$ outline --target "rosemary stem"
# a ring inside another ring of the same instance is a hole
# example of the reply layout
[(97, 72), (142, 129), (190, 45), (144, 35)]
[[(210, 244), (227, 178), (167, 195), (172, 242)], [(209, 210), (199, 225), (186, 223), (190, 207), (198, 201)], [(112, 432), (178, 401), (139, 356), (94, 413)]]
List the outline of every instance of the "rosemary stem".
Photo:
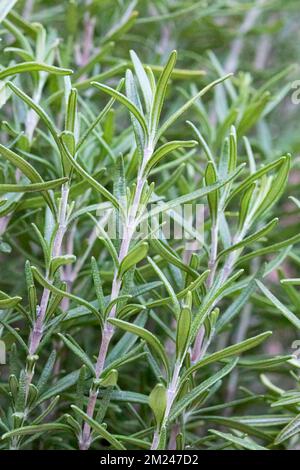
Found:
[(160, 441), (161, 435), (161, 431), (165, 429), (168, 423), (170, 412), (178, 390), (179, 376), (182, 364), (182, 360), (175, 363), (172, 377), (167, 390), (167, 400), (165, 413), (162, 425), (161, 424), (160, 430), (157, 429), (154, 433), (153, 440), (151, 448), (153, 451), (157, 449)]
[[(125, 258), (129, 251), (130, 245), (136, 226), (136, 220), (143, 190), (146, 180), (144, 173), (144, 169), (147, 162), (153, 152), (152, 148), (146, 147), (144, 151), (143, 160), (137, 176), (137, 181), (134, 199), (125, 222), (124, 233), (121, 244), (118, 259), (120, 264), (124, 258)], [(99, 379), (104, 369), (106, 359), (110, 343), (114, 333), (114, 327), (106, 320), (104, 323), (98, 356), (95, 366), (95, 375), (96, 379)], [(88, 450), (91, 444), (91, 429), (89, 424), (85, 421), (79, 440), (79, 446), (80, 450)], [(98, 393), (93, 390), (91, 386), (87, 408), (87, 415), (91, 418), (93, 417), (96, 405)], [(122, 287), (122, 283), (118, 276), (117, 268), (115, 270), (111, 293), (111, 301), (116, 300)], [(107, 319), (115, 318), (117, 305), (114, 304), (109, 313)]]
[[(40, 305), (37, 312), (37, 317), (33, 327), (32, 332), (30, 336), (29, 351), (30, 355), (35, 354), (39, 345), (43, 335), (44, 323), (45, 318), (50, 295), (50, 291), (48, 288), (44, 288), (41, 299)], [(62, 244), (64, 235), (66, 230), (68, 197), (69, 195), (69, 186), (66, 184), (62, 186), (61, 194), (61, 198), (59, 210), (59, 221), (57, 230), (52, 247), (51, 258), (58, 257), (61, 253)]]

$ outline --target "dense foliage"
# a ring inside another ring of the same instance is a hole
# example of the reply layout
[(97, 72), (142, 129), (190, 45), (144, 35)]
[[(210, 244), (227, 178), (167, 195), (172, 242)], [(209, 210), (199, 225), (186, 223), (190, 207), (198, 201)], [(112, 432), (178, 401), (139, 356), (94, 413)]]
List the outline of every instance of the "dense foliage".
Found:
[(0, 449), (266, 449), (294, 449), (299, 444), (300, 418), (299, 362), (297, 352), (300, 325), (299, 262), (299, 159), (300, 139), (298, 130), (297, 69), (293, 64), (298, 58), (297, 0), (240, 1), (118, 0), (65, 0), (61, 2), (1, 0), (0, 4), (1, 54), (0, 83), (0, 307), (1, 361), (7, 363), (0, 365)]

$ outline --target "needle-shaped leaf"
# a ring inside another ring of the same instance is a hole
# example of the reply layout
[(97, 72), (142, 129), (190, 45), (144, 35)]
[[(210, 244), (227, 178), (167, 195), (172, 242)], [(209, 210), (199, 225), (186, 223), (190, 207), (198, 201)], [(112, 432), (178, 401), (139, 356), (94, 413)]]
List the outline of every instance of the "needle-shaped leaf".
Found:
[(274, 219), (264, 226), (264, 227), (253, 234), (246, 237), (241, 241), (224, 250), (219, 253), (218, 258), (219, 259), (220, 259), (226, 254), (230, 252), (235, 251), (248, 245), (256, 241), (265, 236), (271, 231), (272, 231), (277, 224), (278, 222), (278, 218), (274, 218)]
[(130, 54), (131, 58), (134, 68), (141, 90), (143, 94), (144, 99), (147, 113), (149, 113), (151, 109), (153, 97), (152, 89), (147, 75), (143, 66), (141, 62), (136, 53), (132, 50), (131, 49)]
[[(219, 198), (219, 191), (217, 188), (216, 190), (209, 193), (207, 197), (209, 206), (212, 222), (213, 226), (216, 222), (218, 212)], [(207, 165), (205, 173), (205, 182), (208, 187), (213, 185), (217, 183), (217, 175), (214, 163), (210, 161)]]
[(50, 268), (50, 277), (53, 277), (56, 272), (60, 267), (68, 265), (74, 263), (76, 260), (76, 256), (72, 255), (63, 255), (61, 256), (54, 257), (51, 259)]
[[(143, 111), (139, 96), (135, 82), (132, 72), (128, 69), (126, 72), (126, 77), (125, 81), (126, 93), (127, 97), (136, 107), (143, 116)], [(143, 128), (132, 112), (130, 115), (136, 139), (137, 144), (140, 154), (142, 154), (145, 147), (145, 141), (146, 143), (145, 134)]]
[(244, 193), (241, 199), (240, 209), (239, 214), (239, 221), (238, 226), (239, 232), (243, 228), (247, 215), (248, 215), (251, 202), (255, 187), (256, 187), (255, 183), (249, 186), (249, 187)]
[(70, 432), (70, 428), (68, 425), (61, 423), (57, 423), (51, 422), (53, 423), (44, 423), (35, 425), (31, 425), (18, 428), (15, 429), (3, 434), (2, 436), (2, 440), (9, 439), (17, 436), (21, 436), (31, 434), (35, 434), (49, 432), (59, 432), (57, 431), (66, 432)]
[(109, 323), (110, 323), (117, 327), (126, 331), (134, 334), (145, 340), (161, 360), (165, 367), (167, 374), (169, 374), (169, 365), (165, 350), (163, 346), (156, 336), (152, 333), (144, 328), (141, 327), (134, 324), (129, 323), (119, 319), (108, 319)]
[(292, 312), (278, 299), (274, 296), (270, 290), (266, 288), (264, 284), (260, 281), (256, 280), (256, 282), (258, 286), (265, 295), (278, 310), (297, 328), (300, 329), (300, 319)]
[(75, 295), (69, 293), (58, 288), (45, 279), (36, 267), (32, 266), (31, 269), (36, 280), (44, 287), (48, 289), (55, 294), (62, 295), (62, 296), (70, 299), (73, 300), (81, 305), (85, 306), (86, 308), (94, 314), (101, 324), (102, 322), (102, 318), (99, 313), (97, 309), (90, 303), (83, 299)]
[(74, 72), (72, 70), (68, 69), (61, 68), (54, 66), (42, 63), (34, 62), (25, 62), (14, 65), (10, 66), (0, 71), (0, 81), (7, 77), (17, 74), (26, 72), (39, 71), (43, 71), (54, 74), (59, 75), (70, 75)]
[(255, 219), (260, 217), (275, 204), (283, 192), (285, 188), (287, 181), (290, 168), (290, 163), (291, 159), (290, 155), (285, 156), (287, 157), (283, 157), (283, 162), (279, 169), (277, 174), (272, 180), (271, 187), (270, 189), (255, 213)]
[(214, 430), (210, 430), (211, 433), (231, 443), (236, 445), (239, 449), (241, 447), (250, 450), (268, 450), (268, 449), (255, 443), (254, 441), (249, 439), (250, 438), (241, 438), (229, 433), (225, 433), (218, 431)]
[(300, 414), (299, 414), (289, 422), (287, 426), (284, 427), (276, 437), (275, 442), (275, 444), (280, 444), (288, 439), (289, 439), (300, 432)]
[(180, 312), (180, 305), (178, 301), (177, 297), (173, 289), (173, 288), (165, 275), (156, 263), (149, 257), (148, 256), (148, 261), (151, 265), (163, 283), (172, 301), (173, 306), (176, 314), (176, 316), (178, 316)]
[(241, 342), (227, 347), (222, 350), (213, 353), (202, 359), (197, 363), (191, 367), (182, 375), (182, 381), (192, 374), (193, 374), (202, 367), (216, 361), (220, 361), (226, 358), (230, 357), (234, 355), (239, 355), (244, 352), (257, 346), (267, 339), (272, 333), (271, 331), (268, 331), (253, 337), (245, 340)]
[[(31, 164), (14, 152), (0, 144), (0, 154), (14, 165), (33, 183), (40, 183), (44, 184), (45, 183), (43, 179), (40, 175)], [(43, 196), (50, 208), (54, 211), (54, 206), (52, 200), (47, 192), (42, 192)]]
[(47, 113), (31, 98), (19, 88), (14, 84), (12, 82), (8, 82), (7, 84), (11, 90), (31, 108), (35, 111), (35, 112), (45, 124), (52, 136), (59, 150), (61, 151), (59, 138), (58, 136), (58, 132), (55, 125)]
[[(2, 320), (0, 320), (0, 322), (9, 332), (15, 339), (25, 352), (27, 355), (29, 351), (27, 346), (26, 344), (20, 335), (15, 328), (14, 328), (8, 323)], [(0, 308), (2, 308), (1, 305), (0, 303)]]
[(119, 204), (117, 200), (108, 190), (85, 171), (82, 167), (74, 158), (70, 153), (63, 139), (60, 138), (66, 157), (69, 163), (79, 175), (83, 178), (98, 192), (106, 199), (110, 201), (116, 208), (119, 208)]
[(217, 382), (219, 381), (233, 370), (237, 363), (239, 359), (233, 359), (230, 363), (216, 373), (210, 376), (210, 377), (194, 388), (176, 403), (174, 405), (171, 411), (170, 417), (170, 421), (172, 421), (186, 409), (189, 405), (193, 403), (196, 398), (202, 393), (211, 387)]
[(105, 230), (92, 214), (88, 214), (95, 224), (97, 228), (97, 235), (99, 239), (103, 240), (104, 243), (113, 260), (116, 267), (120, 266), (119, 265), (118, 255), (116, 250), (110, 238)]
[(269, 172), (277, 168), (280, 168), (286, 161), (286, 157), (281, 157), (273, 162), (269, 163), (250, 175), (241, 182), (234, 190), (230, 195), (227, 200), (227, 203), (237, 196), (240, 192), (244, 191), (250, 187), (253, 183)]
[(151, 392), (149, 396), (149, 405), (153, 411), (158, 429), (161, 427), (164, 417), (167, 404), (167, 391), (164, 385), (162, 384), (157, 384)]
[(146, 257), (148, 252), (148, 243), (144, 242), (138, 244), (130, 250), (126, 256), (123, 259), (120, 264), (118, 271), (118, 277), (121, 278), (127, 271)]
[(58, 178), (60, 179), (51, 180), (43, 182), (24, 185), (20, 184), (0, 184), (0, 192), (7, 193), (12, 193), (17, 192), (15, 193), (39, 192), (57, 188), (61, 186), (68, 181), (68, 178)]
[(67, 131), (74, 132), (75, 128), (76, 117), (77, 107), (77, 97), (78, 93), (76, 89), (72, 88), (69, 93), (68, 99), (67, 102), (67, 106), (65, 124), (65, 128)]
[(190, 141), (172, 141), (167, 143), (163, 145), (154, 152), (152, 156), (148, 161), (145, 167), (144, 173), (146, 175), (151, 172), (152, 168), (160, 162), (162, 158), (163, 158), (168, 154), (171, 152), (180, 148), (189, 148), (193, 147), (198, 144), (197, 143), (196, 141), (192, 140)]
[(96, 421), (90, 417), (79, 408), (75, 405), (71, 405), (71, 407), (78, 415), (82, 417), (85, 422), (89, 424), (96, 434), (100, 436), (111, 444), (115, 449), (120, 450), (126, 450), (126, 449), (121, 442), (110, 433), (106, 430), (106, 428), (102, 426)]
[(182, 359), (186, 352), (188, 346), (188, 342), (190, 333), (192, 317), (190, 308), (184, 307), (181, 311), (178, 319), (176, 337), (176, 356), (178, 359)]
[(176, 111), (164, 122), (160, 128), (156, 137), (156, 141), (160, 138), (173, 123), (186, 111), (201, 97), (209, 91), (215, 86), (220, 83), (232, 76), (232, 74), (230, 73), (212, 82), (204, 88), (189, 100), (180, 108)]
[(129, 111), (129, 112), (133, 114), (141, 126), (146, 136), (148, 135), (148, 130), (146, 122), (144, 117), (138, 108), (124, 95), (118, 91), (106, 85), (96, 82), (91, 82), (91, 85), (111, 96), (124, 105)]
[(94, 376), (95, 372), (94, 366), (93, 364), (86, 353), (85, 353), (75, 340), (69, 335), (64, 335), (60, 333), (58, 333), (58, 335), (63, 341), (70, 350), (87, 366)]
[(160, 76), (157, 84), (152, 106), (150, 114), (150, 135), (153, 140), (157, 131), (161, 113), (166, 93), (168, 83), (177, 59), (177, 51), (172, 51), (169, 58), (167, 63), (164, 68)]
[[(102, 109), (98, 115), (93, 121), (84, 133), (77, 144), (76, 151), (78, 151), (89, 136), (100, 122), (105, 118), (110, 111), (115, 101), (115, 98), (111, 98), (104, 108)], [(124, 82), (124, 79), (121, 79), (117, 87), (117, 91), (121, 90), (123, 86)]]

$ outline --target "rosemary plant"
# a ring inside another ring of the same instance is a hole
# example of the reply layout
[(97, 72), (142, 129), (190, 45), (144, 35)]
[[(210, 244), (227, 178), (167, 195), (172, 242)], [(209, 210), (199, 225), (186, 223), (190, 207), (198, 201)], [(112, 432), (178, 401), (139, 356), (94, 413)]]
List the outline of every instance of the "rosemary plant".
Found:
[[(290, 263), (300, 264), (294, 247), (300, 240), (299, 230), (278, 228), (290, 190), (288, 179), (291, 167), (290, 144), (282, 151), (270, 152), (268, 119), (288, 91), (276, 88), (292, 70), (288, 67), (256, 86), (247, 72), (234, 75), (237, 56), (230, 56), (224, 66), (211, 50), (205, 57), (212, 79), (206, 79), (204, 69), (190, 70), (176, 65), (177, 55), (175, 49), (156, 65), (131, 49), (131, 28), (139, 38), (146, 24), (188, 16), (193, 26), (194, 2), (184, 8), (159, 5), (154, 19), (141, 5), (143, 15), (139, 20), (135, 3), (120, 2), (111, 16), (109, 4), (103, 14), (109, 25), (105, 33), (97, 29), (99, 2), (68, 2), (59, 8), (43, 2), (57, 21), (64, 11), (66, 31), (52, 31), (39, 7), (25, 5), (24, 19), (14, 2), (5, 1), (0, 7), (3, 61), (0, 71), (1, 136), (0, 151), (0, 285), (1, 362), (0, 403), (1, 449), (172, 449), (262, 449), (297, 445), (299, 426), (299, 390), (285, 391), (265, 373), (267, 369), (298, 381), (299, 361), (287, 350), (285, 354), (272, 338), (283, 328), (287, 335), (299, 327), (299, 295), (293, 286), (300, 281), (290, 277)], [(222, 8), (211, 5), (203, 9), (203, 17), (212, 18)], [(281, 282), (280, 301), (273, 293), (276, 272)], [(257, 11), (251, 11), (242, 34)], [(300, 202), (292, 196), (296, 209)]]

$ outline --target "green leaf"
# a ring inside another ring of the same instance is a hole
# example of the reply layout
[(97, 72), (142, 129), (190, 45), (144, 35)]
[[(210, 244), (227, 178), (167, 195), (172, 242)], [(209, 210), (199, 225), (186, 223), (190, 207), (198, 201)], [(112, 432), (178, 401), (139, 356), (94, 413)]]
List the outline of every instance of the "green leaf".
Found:
[[(84, 133), (82, 137), (80, 139), (76, 147), (76, 151), (78, 152), (78, 151), (91, 133), (93, 132), (96, 127), (107, 115), (111, 109), (115, 101), (115, 98), (112, 98), (106, 105)], [(121, 90), (123, 86), (124, 82), (124, 79), (121, 79), (117, 87), (117, 91)]]
[(246, 237), (241, 241), (220, 252), (218, 256), (218, 259), (220, 259), (226, 254), (230, 252), (235, 251), (248, 245), (254, 242), (267, 235), (277, 224), (279, 219), (278, 218), (274, 218), (274, 219), (264, 226), (264, 227), (253, 234)]
[(50, 118), (46, 112), (31, 98), (20, 89), (12, 83), (8, 82), (7, 84), (11, 90), (31, 108), (35, 111), (35, 112), (45, 124), (52, 136), (58, 147), (60, 149), (60, 144), (58, 136), (58, 132), (55, 125)]
[(169, 57), (168, 61), (163, 70), (159, 78), (153, 100), (153, 104), (151, 109), (150, 118), (150, 135), (153, 140), (157, 131), (161, 113), (166, 93), (168, 82), (176, 62), (177, 55), (177, 51), (172, 51)]
[(235, 126), (232, 126), (229, 138), (229, 155), (228, 168), (228, 172), (231, 172), (235, 170), (237, 163), (237, 140), (236, 131), (234, 127)]
[[(236, 171), (229, 175), (226, 179), (222, 180), (217, 183), (213, 185), (208, 187), (204, 187), (187, 194), (185, 194), (169, 201), (167, 203), (163, 203), (157, 204), (155, 208), (150, 211), (145, 218), (151, 216), (155, 216), (156, 214), (161, 213), (183, 204), (191, 202), (197, 199), (200, 199), (206, 196), (213, 191), (220, 188), (224, 186), (234, 179), (240, 174), (243, 169), (245, 165), (243, 164), (238, 167)], [(145, 219), (141, 217), (141, 222)]]
[[(75, 138), (73, 133), (69, 131), (63, 131), (60, 136), (61, 140), (69, 151), (70, 155), (74, 156), (75, 152), (76, 143), (75, 142)], [(69, 175), (71, 175), (71, 170), (72, 168), (66, 156), (64, 151), (62, 154), (62, 165), (64, 174)]]
[(228, 78), (232, 76), (232, 74), (231, 73), (214, 81), (205, 87), (193, 97), (189, 100), (180, 108), (167, 119), (160, 128), (156, 138), (156, 141), (160, 138), (173, 123), (186, 111), (201, 97), (213, 88), (213, 87), (222, 82)]
[(173, 307), (174, 307), (176, 316), (178, 316), (180, 312), (180, 305), (178, 301), (177, 297), (170, 283), (164, 274), (154, 261), (149, 257), (148, 256), (148, 261), (151, 265), (160, 278), (164, 285), (172, 301)]
[(230, 195), (227, 200), (227, 204), (235, 197), (241, 192), (247, 190), (252, 184), (263, 176), (267, 173), (275, 169), (279, 168), (283, 165), (286, 164), (286, 157), (281, 157), (273, 162), (269, 163), (250, 175), (241, 182)]
[(136, 0), (130, 2), (123, 15), (114, 23), (112, 27), (106, 34), (102, 40), (106, 42), (109, 40), (114, 40), (119, 38), (123, 36), (127, 31), (131, 29), (135, 22), (138, 16), (138, 12), (134, 10), (136, 4)]
[[(24, 175), (33, 183), (40, 183), (45, 184), (45, 183), (40, 174), (36, 171), (34, 167), (21, 157), (12, 151), (0, 144), (0, 154), (18, 168), (19, 168)], [(50, 197), (48, 193), (43, 191), (42, 194), (45, 200), (54, 213), (55, 212), (53, 202)]]
[(61, 255), (63, 256), (58, 256), (51, 259), (50, 270), (50, 277), (53, 277), (56, 272), (60, 267), (74, 263), (76, 260), (76, 256), (72, 255)]
[(130, 445), (143, 449), (150, 449), (151, 447), (151, 443), (147, 441), (130, 436), (118, 435), (116, 435), (119, 441), (127, 443)]
[[(272, 439), (267, 433), (260, 430), (256, 427), (245, 423), (242, 418), (237, 417), (229, 418), (221, 416), (206, 416), (201, 414), (201, 420), (215, 423), (219, 425), (228, 427), (228, 428), (237, 430), (244, 433), (249, 434), (268, 441), (272, 441)], [(229, 407), (231, 405), (228, 403), (225, 404)]]
[(247, 106), (242, 118), (239, 123), (237, 131), (239, 135), (245, 135), (248, 130), (252, 128), (260, 118), (264, 111), (271, 98), (271, 95), (269, 91), (264, 92), (257, 100), (253, 101)]
[(78, 91), (74, 88), (72, 88), (69, 93), (67, 104), (66, 116), (65, 121), (65, 128), (67, 131), (74, 132), (75, 128), (76, 119), (77, 105), (77, 97)]
[(100, 383), (101, 387), (112, 387), (116, 386), (118, 379), (118, 371), (115, 369), (110, 369), (107, 373), (103, 375), (103, 378), (101, 375)]
[[(192, 292), (196, 290), (197, 289), (201, 288), (208, 276), (210, 271), (208, 270), (207, 270), (200, 275), (198, 277), (195, 281), (190, 282), (186, 288), (185, 288), (177, 294), (175, 294), (177, 298), (177, 299), (181, 299), (185, 297), (188, 293), (188, 292)], [(157, 301), (152, 301), (146, 304), (148, 309), (156, 307), (160, 305), (167, 304), (172, 300), (172, 297), (166, 297), (166, 298), (155, 300)]]
[[(212, 221), (212, 225), (215, 225), (217, 217), (218, 212), (219, 198), (219, 191), (217, 188), (216, 190), (209, 193), (207, 197)], [(207, 165), (205, 173), (205, 182), (208, 187), (213, 185), (216, 184), (217, 180), (217, 174), (214, 163), (210, 161)]]
[(165, 386), (162, 384), (157, 384), (151, 392), (149, 396), (149, 405), (153, 411), (158, 429), (160, 429), (163, 422), (166, 408), (167, 404), (167, 392)]
[(99, 239), (103, 240), (107, 249), (113, 260), (116, 267), (120, 266), (119, 265), (118, 255), (116, 250), (109, 236), (102, 226), (101, 225), (92, 214), (88, 213), (89, 217), (92, 219), (96, 226), (99, 233), (97, 234)]
[(11, 327), (8, 323), (2, 320), (0, 320), (0, 322), (9, 332), (16, 340), (17, 342), (22, 348), (25, 352), (27, 355), (29, 352), (28, 347), (22, 338), (18, 333), (16, 328)]
[(248, 215), (251, 202), (256, 185), (254, 182), (253, 184), (248, 187), (245, 191), (241, 199), (241, 201), (239, 215), (238, 230), (241, 231), (244, 226), (245, 220)]
[(290, 421), (287, 426), (284, 427), (276, 437), (274, 444), (280, 444), (286, 440), (289, 439), (300, 432), (300, 414), (298, 414), (295, 418)]
[(148, 243), (144, 242), (139, 244), (138, 244), (130, 250), (128, 254), (124, 257), (120, 264), (118, 271), (118, 278), (122, 278), (125, 273), (134, 266), (146, 257), (148, 252)]
[(77, 383), (79, 375), (79, 370), (76, 370), (66, 375), (61, 378), (53, 385), (48, 386), (48, 387), (39, 398), (38, 403), (42, 403), (52, 397), (71, 387)]
[(144, 117), (138, 108), (124, 95), (118, 91), (113, 89), (107, 85), (101, 84), (97, 82), (91, 82), (91, 86), (92, 85), (102, 91), (111, 96), (124, 105), (129, 111), (129, 112), (133, 114), (141, 126), (146, 136), (148, 135), (148, 131), (147, 124)]
[(126, 450), (126, 449), (121, 442), (110, 433), (102, 426), (96, 421), (90, 417), (76, 406), (75, 405), (71, 405), (71, 407), (78, 415), (82, 417), (85, 422), (89, 424), (96, 434), (100, 436), (104, 439), (108, 441), (115, 449), (122, 450)]
[(247, 438), (242, 438), (234, 436), (233, 434), (220, 432), (220, 431), (213, 430), (209, 430), (211, 433), (225, 440), (237, 445), (239, 447), (237, 448), (242, 447), (249, 450), (268, 450), (268, 449), (257, 444), (253, 441)]
[(7, 309), (14, 308), (22, 301), (22, 297), (17, 296), (11, 297), (4, 293), (5, 292), (0, 291), (0, 308), (3, 309)]
[(286, 285), (300, 285), (300, 278), (291, 278), (289, 279), (283, 279), (281, 280), (281, 284)]
[(52, 422), (54, 423), (47, 423), (35, 425), (31, 425), (18, 428), (3, 434), (1, 439), (9, 439), (16, 436), (21, 436), (29, 434), (33, 434), (49, 432), (56, 432), (60, 431), (64, 432), (68, 432), (70, 431), (70, 427), (64, 424), (60, 423), (56, 423)]
[(269, 253), (274, 253), (281, 250), (286, 247), (292, 246), (300, 241), (300, 235), (299, 233), (295, 235), (294, 236), (282, 241), (262, 248), (249, 253), (241, 257), (237, 260), (237, 264), (241, 264), (246, 262), (255, 257), (262, 256)]
[(136, 347), (132, 348), (127, 354), (123, 354), (118, 358), (109, 363), (109, 364), (106, 368), (105, 366), (104, 372), (105, 372), (112, 369), (116, 369), (126, 364), (139, 359), (146, 356), (147, 354), (148, 353), (143, 350), (144, 348), (144, 343), (139, 343)]
[(282, 157), (282, 164), (279, 169), (277, 174), (272, 180), (271, 187), (270, 189), (255, 213), (255, 219), (260, 217), (275, 204), (282, 194), (285, 188), (288, 178), (290, 167), (290, 163), (291, 159), (290, 155), (286, 155), (288, 156)]
[(248, 339), (236, 344), (229, 346), (223, 350), (217, 351), (213, 353), (202, 359), (194, 365), (187, 370), (182, 376), (182, 380), (184, 380), (194, 373), (199, 369), (204, 366), (214, 362), (223, 360), (234, 355), (239, 355), (244, 352), (257, 346), (267, 339), (273, 332), (268, 331)]
[(147, 342), (161, 360), (165, 367), (167, 373), (169, 374), (169, 365), (165, 350), (163, 346), (156, 336), (152, 333), (141, 327), (134, 324), (129, 323), (119, 319), (108, 319), (108, 322), (117, 327), (138, 336)]
[(96, 293), (99, 306), (101, 312), (103, 315), (105, 308), (105, 301), (102, 287), (102, 283), (101, 279), (100, 274), (96, 260), (93, 256), (91, 259), (91, 266), (93, 279)]
[(84, 179), (98, 192), (105, 198), (111, 202), (116, 208), (119, 208), (119, 204), (116, 198), (103, 186), (84, 170), (81, 166), (73, 157), (70, 153), (61, 135), (60, 137), (60, 141), (65, 152), (66, 158), (69, 163), (80, 176)]
[(144, 99), (146, 108), (146, 112), (149, 113), (151, 109), (152, 105), (153, 97), (152, 89), (147, 75), (141, 62), (136, 53), (132, 50), (131, 49), (130, 54), (131, 58), (134, 68)]
[(297, 328), (300, 329), (300, 319), (284, 305), (266, 288), (263, 283), (257, 280), (256, 281), (256, 282), (258, 286), (265, 295), (280, 312)]
[(25, 62), (14, 65), (10, 66), (0, 71), (0, 80), (2, 80), (6, 77), (25, 72), (40, 71), (45, 71), (53, 74), (60, 75), (70, 75), (74, 72), (71, 70), (57, 67), (46, 64), (35, 62)]
[(32, 266), (31, 269), (32, 271), (34, 276), (40, 284), (44, 287), (48, 289), (55, 294), (61, 295), (63, 297), (69, 298), (80, 304), (84, 306), (95, 315), (98, 320), (102, 323), (102, 319), (97, 309), (90, 303), (79, 297), (69, 293), (56, 287), (45, 279), (36, 267)]
[(56, 352), (54, 349), (49, 356), (49, 357), (40, 375), (40, 377), (37, 383), (37, 387), (40, 393), (42, 392), (52, 374), (52, 373), (56, 358)]
[(257, 287), (255, 282), (256, 278), (261, 278), (261, 272), (259, 271), (250, 281), (246, 287), (242, 291), (238, 297), (233, 301), (222, 315), (218, 322), (216, 326), (216, 331), (219, 332), (238, 314), (254, 292)]
[(192, 269), (187, 265), (178, 257), (176, 252), (174, 252), (168, 244), (164, 241), (155, 237), (155, 234), (153, 234), (153, 238), (150, 242), (156, 252), (160, 255), (162, 259), (167, 261), (177, 267), (181, 270), (187, 273), (194, 279), (198, 277), (198, 273)]
[(187, 350), (190, 333), (192, 319), (191, 315), (191, 311), (189, 307), (184, 307), (181, 311), (178, 319), (176, 337), (176, 356), (178, 359), (182, 359), (186, 353)]
[(233, 359), (232, 361), (219, 371), (211, 376), (206, 380), (199, 385), (194, 388), (181, 399), (172, 407), (169, 420), (172, 421), (183, 412), (185, 408), (189, 406), (199, 395), (211, 387), (220, 380), (232, 371), (236, 365), (239, 359)]
[(93, 363), (91, 361), (87, 355), (80, 347), (76, 341), (69, 335), (67, 336), (60, 333), (58, 333), (58, 335), (63, 341), (66, 345), (89, 369), (92, 373), (94, 375), (95, 375), (95, 371)]
[(154, 152), (152, 156), (148, 161), (145, 167), (144, 172), (145, 175), (149, 174), (154, 166), (156, 165), (169, 153), (180, 148), (189, 148), (193, 147), (198, 144), (197, 143), (196, 141), (193, 140), (189, 141), (172, 141), (165, 144), (160, 147)]
[(58, 178), (60, 179), (51, 180), (41, 183), (35, 183), (27, 185), (17, 184), (0, 184), (0, 192), (7, 193), (14, 193), (39, 192), (57, 188), (61, 186), (68, 181), (68, 178)]

